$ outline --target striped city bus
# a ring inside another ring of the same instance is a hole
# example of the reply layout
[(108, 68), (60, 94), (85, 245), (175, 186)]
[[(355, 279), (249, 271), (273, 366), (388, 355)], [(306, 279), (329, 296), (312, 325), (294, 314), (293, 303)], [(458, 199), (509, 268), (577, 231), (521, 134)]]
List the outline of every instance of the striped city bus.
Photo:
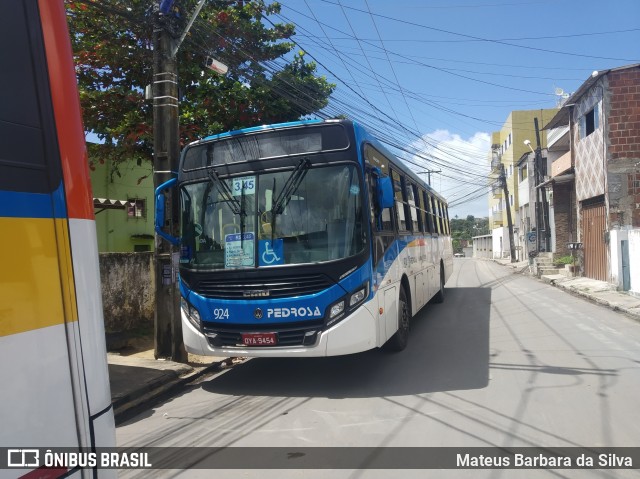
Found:
[[(348, 120), (316, 120), (257, 127), (210, 137), (188, 145), (182, 153), (178, 176), (157, 189), (157, 233), (180, 247), (180, 282), (183, 337), (187, 351), (202, 355), (263, 356), (325, 356), (349, 354), (384, 346), (392, 350), (403, 350), (408, 343), (411, 317), (430, 301), (443, 301), (445, 284), (453, 269), (447, 202), (361, 126)], [(163, 190), (176, 185), (180, 192), (181, 238), (173, 238), (163, 231)]]
[[(62, 0), (1, 0), (0, 33), (0, 246), (3, 268), (0, 293), (0, 448), (90, 448), (115, 446), (115, 430), (108, 378), (95, 224), (85, 142), (69, 34)], [(0, 471), (0, 477), (81, 477), (81, 469), (41, 469), (36, 466), (43, 463), (41, 458), (27, 460), (23, 469)]]

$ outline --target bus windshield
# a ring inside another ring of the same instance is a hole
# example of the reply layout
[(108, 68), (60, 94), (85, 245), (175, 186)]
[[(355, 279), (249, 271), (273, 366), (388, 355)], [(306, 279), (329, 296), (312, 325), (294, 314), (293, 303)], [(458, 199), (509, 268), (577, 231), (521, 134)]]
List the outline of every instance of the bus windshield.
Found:
[(184, 267), (199, 269), (229, 269), (279, 266), (339, 260), (361, 253), (366, 244), (366, 229), (363, 223), (363, 201), (359, 170), (352, 164), (313, 167), (307, 160), (303, 160), (292, 170), (220, 179), (215, 173), (210, 173), (206, 179), (183, 185), (181, 189), (182, 237), (181, 263)]

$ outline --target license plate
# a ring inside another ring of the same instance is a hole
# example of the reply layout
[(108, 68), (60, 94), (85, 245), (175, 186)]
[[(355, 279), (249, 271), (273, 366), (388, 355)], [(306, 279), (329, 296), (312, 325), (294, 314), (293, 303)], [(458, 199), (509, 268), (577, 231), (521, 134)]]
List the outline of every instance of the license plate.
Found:
[(272, 346), (277, 344), (276, 333), (249, 333), (241, 335), (243, 344), (246, 346)]

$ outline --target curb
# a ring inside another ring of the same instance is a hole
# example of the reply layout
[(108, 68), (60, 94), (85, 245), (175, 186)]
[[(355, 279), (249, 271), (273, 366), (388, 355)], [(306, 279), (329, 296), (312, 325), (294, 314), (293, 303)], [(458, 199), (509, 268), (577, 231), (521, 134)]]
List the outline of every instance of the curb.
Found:
[(581, 297), (599, 305), (607, 307), (614, 311), (622, 313), (635, 320), (640, 322), (640, 310), (635, 310), (622, 306), (617, 305), (608, 300), (585, 292), (570, 286), (565, 286), (561, 283), (551, 280), (550, 284), (571, 294)]
[[(604, 306), (616, 312), (624, 314), (631, 319), (636, 321), (640, 321), (640, 307), (634, 307), (630, 308), (613, 303), (609, 300), (571, 286), (571, 285), (564, 285), (564, 277), (553, 277), (544, 275), (539, 277), (532, 274), (528, 274), (533, 278), (553, 286), (575, 296), (577, 296), (599, 305)], [(510, 267), (517, 272), (518, 268), (509, 263), (504, 263), (498, 260), (493, 259), (494, 262), (506, 267)], [(616, 292), (612, 290), (611, 292)]]
[[(637, 321), (640, 321), (640, 309), (626, 307), (617, 305), (609, 300), (574, 287), (570, 285), (564, 285), (566, 278), (546, 276), (537, 277), (534, 275), (529, 275), (547, 284), (549, 284), (570, 294), (587, 300), (591, 302), (608, 308), (616, 312), (620, 312)], [(611, 292), (616, 292), (612, 290)]]
[(176, 371), (168, 370), (162, 375), (139, 388), (119, 398), (112, 402), (112, 406), (116, 424), (126, 420), (125, 413), (142, 404), (155, 399), (167, 392), (174, 389), (185, 385), (205, 375), (216, 371), (220, 371), (229, 366), (229, 360), (226, 359), (200, 368), (195, 368), (190, 372), (186, 374), (180, 375)]

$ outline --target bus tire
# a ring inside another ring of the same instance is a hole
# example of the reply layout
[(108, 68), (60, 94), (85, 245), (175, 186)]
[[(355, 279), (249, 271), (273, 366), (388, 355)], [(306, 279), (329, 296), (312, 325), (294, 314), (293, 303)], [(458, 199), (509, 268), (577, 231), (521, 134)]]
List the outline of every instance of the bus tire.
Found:
[(440, 271), (440, 286), (439, 290), (433, 298), (432, 302), (435, 303), (443, 303), (445, 298), (444, 283), (445, 283), (444, 278), (444, 270), (441, 264)]
[(394, 352), (399, 352), (405, 349), (408, 343), (410, 328), (411, 311), (404, 287), (401, 286), (398, 303), (398, 329), (394, 335), (389, 339), (385, 345), (385, 349)]

